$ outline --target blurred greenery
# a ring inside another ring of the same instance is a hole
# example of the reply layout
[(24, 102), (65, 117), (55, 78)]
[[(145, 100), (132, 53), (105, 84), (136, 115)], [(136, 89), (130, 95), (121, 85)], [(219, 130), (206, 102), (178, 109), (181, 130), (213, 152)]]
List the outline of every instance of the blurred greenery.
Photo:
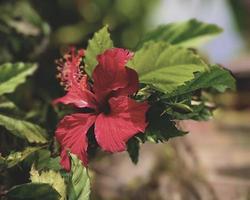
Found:
[(108, 24), (115, 46), (130, 48), (134, 49), (140, 38), (147, 28), (146, 25), (147, 20), (153, 10), (154, 5), (158, 4), (159, 0), (118, 0), (90, 0), (42, 0), (0, 0), (0, 39), (1, 43), (0, 50), (0, 63), (15, 61), (38, 61), (39, 69), (31, 81), (20, 88), (12, 99), (16, 104), (24, 109), (28, 110), (32, 107), (37, 107), (38, 110), (45, 110), (40, 106), (45, 105), (40, 102), (50, 102), (52, 98), (59, 96), (62, 92), (55, 77), (56, 71), (54, 60), (60, 57), (61, 55), (69, 45), (75, 45), (79, 47), (86, 47), (88, 39), (92, 37), (93, 33), (100, 29), (104, 24)]
[(250, 47), (250, 40), (249, 36), (250, 30), (250, 19), (249, 21), (250, 13), (250, 1), (248, 0), (229, 0), (230, 3), (235, 17), (235, 19), (238, 25), (238, 28), (248, 42), (248, 47)]

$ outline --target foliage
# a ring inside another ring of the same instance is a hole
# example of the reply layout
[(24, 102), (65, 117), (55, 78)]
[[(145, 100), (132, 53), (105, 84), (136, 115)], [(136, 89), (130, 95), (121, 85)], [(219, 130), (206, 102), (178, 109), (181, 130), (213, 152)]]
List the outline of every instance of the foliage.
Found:
[(40, 174), (33, 166), (30, 172), (31, 176), (30, 178), (32, 183), (46, 183), (50, 185), (60, 194), (60, 200), (66, 200), (66, 186), (64, 180), (59, 172), (56, 172), (52, 170), (46, 171), (42, 171)]
[(33, 200), (38, 199), (43, 199), (54, 200), (59, 198), (59, 193), (48, 184), (42, 183), (26, 183), (28, 184), (19, 185), (12, 188), (8, 191), (7, 196), (9, 199), (16, 200), (25, 200), (29, 199)]
[(83, 166), (81, 161), (74, 155), (72, 153), (71, 158), (71, 172), (69, 180), (68, 195), (69, 195), (68, 199), (71, 200), (80, 199), (84, 200), (88, 200), (89, 199), (90, 191), (90, 181), (89, 176), (87, 172), (87, 169)]
[(45, 45), (47, 42), (47, 38), (50, 32), (49, 25), (44, 21), (42, 19), (37, 12), (31, 5), (28, 1), (23, 0), (21, 1), (1, 1), (0, 8), (0, 33), (1, 45), (0, 50), (1, 54), (0, 61), (2, 63), (8, 61), (13, 61), (20, 60), (31, 59), (40, 54), (44, 49)]
[(200, 73), (196, 73), (194, 79), (177, 88), (174, 92), (165, 95), (165, 98), (170, 97), (181, 95), (188, 93), (193, 92), (200, 89), (206, 89), (211, 88), (219, 92), (225, 92), (227, 88), (228, 89), (235, 90), (235, 82), (234, 78), (230, 75), (230, 72), (223, 68), (215, 65), (210, 67), (207, 71)]
[(212, 38), (222, 32), (222, 29), (216, 25), (212, 24), (208, 24), (195, 20), (197, 19), (192, 19), (192, 20), (184, 22), (167, 24), (168, 25), (162, 25), (151, 31), (146, 34), (143, 38), (141, 42), (142, 43), (144, 43), (150, 41), (164, 41), (178, 46), (189, 47), (197, 47), (205, 42), (211, 38)]
[(18, 137), (23, 138), (27, 140), (31, 143), (46, 143), (47, 141), (47, 137), (44, 129), (43, 129), (39, 126), (34, 124), (27, 121), (17, 119), (3, 115), (0, 114), (0, 125), (5, 127), (8, 131)]
[(186, 82), (194, 78), (194, 73), (200, 71), (204, 71), (206, 68), (206, 64), (196, 55), (192, 51), (174, 46), (168, 44), (164, 42), (159, 42), (155, 43), (147, 43), (139, 50), (135, 54), (133, 59), (128, 66), (135, 69), (139, 75), (140, 82), (145, 83), (151, 85), (161, 92), (166, 93), (171, 93), (178, 86), (182, 85)]
[(13, 63), (6, 63), (0, 66), (0, 68), (1, 77), (0, 78), (0, 95), (2, 95), (6, 93), (9, 93), (14, 92), (17, 86), (24, 82), (25, 82), (26, 77), (32, 74), (33, 74), (37, 67), (35, 64), (14, 63)]
[(2, 162), (2, 166), (4, 166), (8, 168), (10, 168), (16, 165), (20, 162), (27, 158), (28, 156), (37, 151), (42, 148), (38, 146), (39, 147), (26, 147), (23, 151), (19, 152), (14, 152), (8, 155), (7, 157), (3, 158)]
[(52, 170), (57, 171), (61, 170), (60, 162), (60, 158), (57, 156), (58, 157), (53, 157), (51, 156), (51, 152), (47, 149), (42, 149), (37, 152), (36, 159), (34, 165), (35, 163), (35, 168), (40, 171), (41, 170)]

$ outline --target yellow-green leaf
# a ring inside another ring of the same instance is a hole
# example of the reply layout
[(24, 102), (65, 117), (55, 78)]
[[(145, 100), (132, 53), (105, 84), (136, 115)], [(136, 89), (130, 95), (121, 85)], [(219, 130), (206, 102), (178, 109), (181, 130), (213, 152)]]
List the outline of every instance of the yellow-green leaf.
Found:
[(14, 166), (27, 158), (28, 156), (42, 148), (43, 147), (28, 147), (26, 148), (22, 151), (18, 152), (14, 152), (8, 155), (7, 157), (3, 158), (4, 160), (4, 165), (8, 168), (10, 168)]
[(194, 73), (197, 72), (206, 70), (208, 67), (202, 59), (191, 51), (180, 47), (174, 46), (164, 42), (159, 42), (155, 43), (153, 42), (149, 42), (144, 45), (140, 50), (136, 52), (134, 57), (128, 64), (128, 66), (136, 70), (139, 76), (140, 82), (148, 84), (154, 87), (160, 91), (165, 93), (169, 93), (176, 89), (177, 87), (194, 78)]
[(59, 172), (56, 172), (52, 170), (47, 171), (43, 171), (39, 173), (34, 167), (31, 168), (30, 175), (31, 175), (30, 178), (33, 183), (46, 183), (48, 184), (57, 191), (60, 195), (60, 200), (66, 200), (66, 186), (64, 180)]

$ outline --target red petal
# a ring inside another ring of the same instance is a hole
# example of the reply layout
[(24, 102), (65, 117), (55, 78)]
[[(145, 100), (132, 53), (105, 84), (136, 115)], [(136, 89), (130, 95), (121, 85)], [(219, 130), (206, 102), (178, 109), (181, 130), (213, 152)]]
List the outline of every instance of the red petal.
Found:
[(132, 56), (132, 55), (129, 51), (122, 49), (117, 48), (113, 48), (108, 50), (107, 50), (102, 54), (98, 56), (98, 60), (99, 64), (96, 67), (93, 73), (93, 78), (94, 82), (93, 89), (99, 100), (100, 101), (102, 101), (111, 91), (115, 91), (120, 88), (124, 88), (128, 85), (127, 72), (125, 66), (127, 62)]
[(133, 57), (133, 53), (125, 49), (119, 48), (113, 48), (106, 50), (104, 53), (98, 56), (98, 61), (101, 66), (113, 67), (118, 68), (124, 68), (127, 62)]
[(127, 77), (128, 83), (126, 87), (125, 88), (121, 88), (119, 89), (115, 92), (115, 96), (120, 96), (125, 95), (123, 96), (131, 95), (138, 91), (139, 87), (139, 84), (138, 75), (136, 71), (132, 69), (128, 68), (126, 68), (127, 73)]
[(147, 125), (146, 120), (146, 113), (149, 107), (147, 103), (139, 103), (125, 96), (118, 97), (114, 97), (109, 100), (111, 111), (111, 113), (107, 115), (103, 114), (98, 115), (95, 125), (95, 133), (96, 139), (99, 145), (105, 150), (111, 152), (117, 152), (122, 151), (126, 149), (126, 142), (132, 137), (139, 132), (144, 132)]
[(72, 104), (77, 107), (80, 108), (88, 107), (91, 108), (96, 109), (96, 105), (97, 105), (94, 94), (89, 91), (87, 87), (87, 78), (84, 76), (81, 81), (80, 84), (75, 84), (70, 87), (69, 90), (66, 95), (53, 101), (53, 104), (61, 103), (66, 104)]
[(66, 116), (60, 121), (60, 122), (57, 128), (56, 133), (56, 137), (62, 148), (61, 157), (61, 163), (63, 167), (67, 170), (69, 170), (70, 166), (67, 153), (66, 151), (68, 150), (72, 153), (78, 156), (78, 158), (82, 160), (82, 162), (86, 165), (88, 161), (87, 160), (87, 150), (88, 144), (87, 137), (86, 135), (89, 129), (93, 124), (96, 118), (96, 116), (95, 115), (87, 114), (74, 114)]
[(68, 155), (67, 156), (67, 152), (64, 148), (63, 150), (62, 148), (60, 156), (61, 158), (61, 162), (60, 163), (62, 167), (63, 165), (63, 167), (66, 171), (70, 171), (71, 167), (70, 159)]

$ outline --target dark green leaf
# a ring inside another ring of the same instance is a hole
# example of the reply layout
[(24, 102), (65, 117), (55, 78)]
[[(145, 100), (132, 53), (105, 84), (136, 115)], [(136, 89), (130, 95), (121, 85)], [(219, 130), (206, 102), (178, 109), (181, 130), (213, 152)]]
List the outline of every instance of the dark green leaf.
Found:
[(90, 190), (90, 180), (88, 175), (87, 170), (82, 164), (82, 161), (78, 159), (75, 155), (71, 154), (71, 175), (69, 183), (69, 200), (89, 200)]
[(94, 34), (94, 37), (90, 40), (89, 40), (87, 49), (86, 50), (84, 62), (85, 62), (85, 70), (87, 73), (87, 74), (91, 76), (93, 71), (97, 64), (97, 56), (105, 51), (105, 50), (113, 47), (113, 43), (111, 39), (110, 40), (110, 35), (108, 31), (108, 26), (106, 26)]
[(59, 200), (60, 196), (58, 192), (48, 184), (40, 183), (28, 183), (26, 184), (15, 186), (8, 191), (7, 195), (8, 199), (13, 200), (46, 200)]
[(140, 141), (136, 138), (138, 137), (134, 137), (130, 139), (127, 143), (127, 150), (131, 159), (134, 164), (137, 164), (138, 162), (139, 153), (140, 145)]
[(169, 43), (162, 42), (154, 43), (150, 42), (143, 46), (143, 48), (136, 52), (134, 58), (129, 62), (128, 66), (136, 70), (139, 75), (140, 82), (145, 83), (151, 85), (161, 92), (166, 93), (170, 93), (174, 90), (179, 86), (184, 84), (185, 82), (194, 79), (194, 73), (200, 71), (204, 71), (208, 66), (195, 54), (191, 51), (178, 47), (167, 44)]
[(169, 118), (168, 115), (164, 114), (160, 110), (158, 106), (156, 107), (158, 108), (151, 108), (148, 115), (149, 125), (146, 131), (145, 136), (146, 140), (158, 143), (159, 142), (163, 142), (175, 137), (182, 136), (188, 133), (180, 130), (176, 127), (176, 123)]
[(9, 63), (4, 63), (6, 64), (0, 65), (0, 95), (2, 95), (6, 93), (10, 93), (14, 91), (18, 85), (24, 83), (27, 77), (28, 76), (34, 73), (34, 72), (37, 68), (38, 67), (34, 64), (17, 63), (13, 64)]
[(150, 32), (146, 34), (141, 43), (143, 43), (149, 41), (163, 41), (167, 42), (181, 46), (188, 47), (196, 47), (202, 44), (222, 32), (222, 29), (218, 27), (219, 26), (213, 24), (209, 24), (193, 19), (185, 22), (173, 23), (169, 24), (160, 26)]

